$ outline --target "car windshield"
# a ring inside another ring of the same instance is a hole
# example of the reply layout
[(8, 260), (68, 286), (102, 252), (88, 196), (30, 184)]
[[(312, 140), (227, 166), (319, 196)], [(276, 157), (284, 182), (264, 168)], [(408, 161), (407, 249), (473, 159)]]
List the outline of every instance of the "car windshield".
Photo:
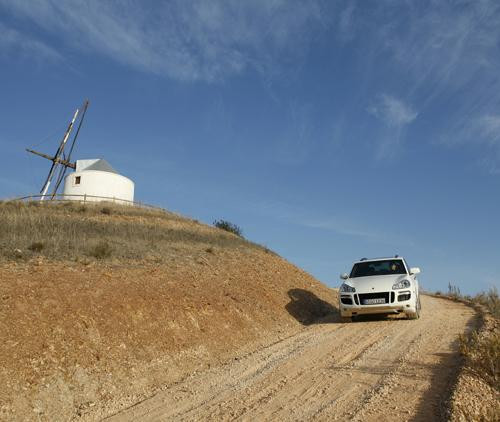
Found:
[(401, 259), (395, 260), (368, 261), (356, 263), (351, 271), (350, 278), (364, 277), (369, 276), (387, 275), (398, 274), (407, 274), (405, 267)]

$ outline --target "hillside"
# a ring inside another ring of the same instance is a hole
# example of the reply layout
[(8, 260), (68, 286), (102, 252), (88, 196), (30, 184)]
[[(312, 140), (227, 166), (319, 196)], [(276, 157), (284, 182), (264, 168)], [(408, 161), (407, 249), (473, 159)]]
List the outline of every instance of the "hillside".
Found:
[(267, 249), (232, 234), (165, 211), (105, 205), (18, 203), (2, 202), (0, 206), (0, 336), (0, 358), (2, 365), (0, 376), (1, 419), (8, 420), (66, 420), (81, 417), (88, 419), (109, 415), (199, 371), (243, 356), (261, 346), (272, 344), (297, 332), (305, 325), (327, 315), (336, 316), (336, 295), (309, 275)]

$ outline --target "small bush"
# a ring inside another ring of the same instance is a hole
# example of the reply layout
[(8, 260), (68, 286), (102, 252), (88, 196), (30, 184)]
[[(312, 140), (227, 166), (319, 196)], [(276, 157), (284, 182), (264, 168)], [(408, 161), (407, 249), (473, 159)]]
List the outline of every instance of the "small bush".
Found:
[(462, 298), (461, 292), (459, 287), (449, 283), (448, 286), (448, 296), (449, 296), (454, 299), (457, 300)]
[(212, 254), (214, 253), (214, 249), (211, 247), (209, 247), (205, 249), (205, 252)]
[(442, 295), (442, 292), (441, 291), (437, 291), (436, 290), (435, 295), (440, 296)]
[(107, 215), (111, 215), (112, 213), (112, 212), (111, 208), (107, 207), (103, 207), (101, 210), (101, 213)]
[(472, 300), (476, 303), (478, 303), (486, 307), (493, 316), (500, 319), (500, 299), (497, 288), (493, 287), (487, 292), (483, 292), (475, 296)]
[(102, 241), (92, 246), (89, 250), (89, 255), (98, 259), (102, 259), (110, 257), (112, 253), (112, 247), (106, 241)]
[(213, 224), (214, 226), (218, 228), (232, 233), (240, 237), (242, 237), (242, 231), (240, 227), (226, 220), (220, 219), (222, 220), (215, 220)]
[(27, 248), (30, 250), (34, 252), (40, 253), (38, 252), (40, 252), (44, 249), (45, 245), (43, 242), (34, 242)]

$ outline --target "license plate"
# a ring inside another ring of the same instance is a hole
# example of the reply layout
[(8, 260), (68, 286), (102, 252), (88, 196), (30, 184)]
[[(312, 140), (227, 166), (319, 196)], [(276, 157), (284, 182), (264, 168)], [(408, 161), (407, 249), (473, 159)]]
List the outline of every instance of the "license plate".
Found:
[(377, 304), (384, 304), (386, 303), (384, 298), (374, 298), (372, 299), (366, 299), (364, 300), (364, 304), (368, 305)]

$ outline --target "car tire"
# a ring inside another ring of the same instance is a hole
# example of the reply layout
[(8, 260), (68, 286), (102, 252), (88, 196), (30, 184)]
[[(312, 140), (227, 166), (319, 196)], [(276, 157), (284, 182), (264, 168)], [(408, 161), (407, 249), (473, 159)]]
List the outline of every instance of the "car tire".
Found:
[(407, 313), (407, 318), (411, 320), (414, 320), (419, 319), (420, 315), (420, 312), (418, 304), (417, 304), (415, 312)]

